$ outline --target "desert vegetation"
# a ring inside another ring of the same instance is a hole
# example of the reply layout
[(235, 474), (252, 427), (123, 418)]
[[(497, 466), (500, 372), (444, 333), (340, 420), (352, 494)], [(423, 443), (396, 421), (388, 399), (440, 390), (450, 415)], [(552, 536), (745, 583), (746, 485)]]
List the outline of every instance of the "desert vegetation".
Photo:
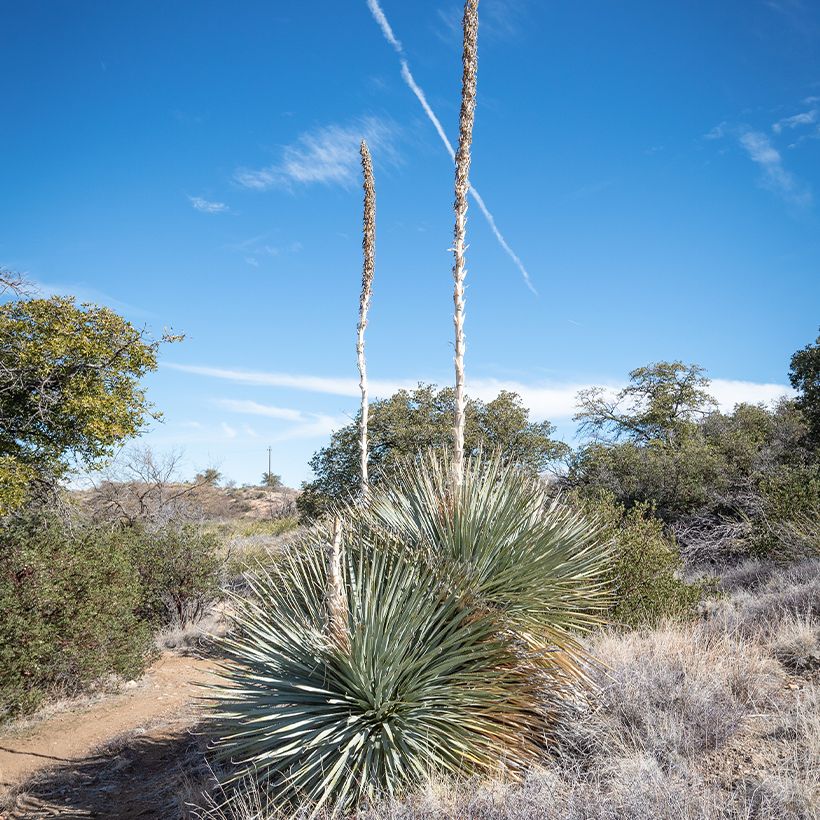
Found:
[[(188, 651), (216, 659), (190, 739), (167, 745), (135, 816), (244, 820), (284, 818), (618, 818), (814, 818), (820, 808), (820, 339), (793, 354), (788, 375), (797, 395), (772, 406), (741, 404), (723, 413), (710, 393), (709, 376), (696, 363), (658, 361), (635, 368), (620, 391), (592, 387), (577, 395), (578, 448), (556, 440), (549, 421), (533, 422), (519, 395), (505, 391), (489, 402), (469, 399), (465, 379), (466, 234), (478, 61), (478, 1), (465, 0), (459, 147), (455, 153), (453, 267), (454, 388), (423, 384), (370, 402), (364, 339), (377, 275), (375, 182), (369, 146), (362, 140), (363, 262), (355, 339), (361, 406), (351, 423), (336, 431), (311, 462), (316, 477), (294, 494), (269, 467), (256, 488), (226, 487), (216, 467), (182, 480), (179, 455), (137, 448), (115, 453), (157, 415), (141, 386), (163, 343), (181, 340), (171, 333), (156, 341), (107, 308), (26, 295), (22, 278), (3, 272), (0, 287), (16, 292), (0, 309), (0, 720), (8, 724), (54, 700), (134, 683), (163, 650)], [(117, 816), (109, 795), (120, 768), (138, 780), (139, 739), (132, 736), (101, 750), (93, 773), (46, 771), (17, 786), (5, 802), (12, 818), (40, 799), (92, 816)], [(81, 491), (66, 484), (81, 466), (93, 481)]]

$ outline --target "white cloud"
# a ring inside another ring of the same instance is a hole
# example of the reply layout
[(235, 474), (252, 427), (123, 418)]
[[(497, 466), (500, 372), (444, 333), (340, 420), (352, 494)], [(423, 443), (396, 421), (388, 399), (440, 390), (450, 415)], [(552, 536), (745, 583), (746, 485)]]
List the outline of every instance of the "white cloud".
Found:
[(333, 416), (317, 414), (310, 420), (302, 424), (289, 428), (272, 438), (271, 442), (279, 442), (309, 438), (323, 438), (350, 422), (350, 418), (342, 416)]
[(221, 213), (229, 211), (229, 206), (222, 202), (210, 201), (201, 197), (188, 196), (189, 201), (194, 209), (200, 212), (212, 214)]
[(236, 438), (238, 434), (236, 430), (225, 422), (222, 422), (220, 426), (224, 434), (228, 439), (232, 439)]
[(812, 199), (811, 192), (795, 178), (793, 174), (784, 168), (780, 153), (771, 143), (767, 135), (761, 132), (748, 130), (740, 133), (739, 140), (750, 159), (759, 166), (762, 172), (761, 185), (791, 203), (806, 206), (811, 204)]
[[(251, 400), (218, 399), (214, 402), (221, 407), (239, 414), (247, 414), (297, 423), (268, 437), (271, 442), (281, 442), (294, 440), (325, 437), (350, 421), (347, 417), (308, 412), (261, 403)], [(237, 434), (235, 430), (223, 422), (222, 429), (229, 438), (234, 438)], [(243, 425), (243, 431), (252, 438), (258, 438), (259, 434), (248, 425)], [(331, 389), (323, 392), (337, 393), (333, 385), (328, 385)], [(257, 376), (267, 375), (273, 376), (277, 374), (253, 374)], [(295, 376), (294, 380), (298, 381), (301, 377)], [(223, 374), (231, 371), (218, 371)]]
[(729, 130), (728, 124), (724, 121), (711, 129), (708, 133), (704, 135), (704, 138), (710, 140), (722, 139), (726, 135)]
[(784, 128), (794, 129), (803, 125), (809, 125), (817, 122), (820, 109), (813, 109), (780, 120), (772, 125), (772, 128), (775, 133), (781, 133)]
[[(536, 420), (560, 420), (572, 418), (576, 407), (575, 397), (579, 391), (594, 386), (601, 385), (601, 381), (545, 384), (488, 378), (468, 379), (466, 388), (470, 396), (487, 401), (495, 398), (501, 390), (518, 393)], [(249, 385), (285, 388), (348, 397), (359, 397), (358, 382), (352, 378), (334, 378), (297, 374), (273, 373), (170, 364), (163, 366), (194, 374)], [(730, 411), (738, 403), (770, 403), (785, 395), (793, 395), (793, 391), (785, 385), (715, 378), (711, 382), (710, 391), (723, 411)], [(327, 416), (316, 416), (298, 411), (251, 402), (223, 400), (222, 405), (240, 412), (284, 418), (274, 413), (288, 413), (291, 421), (306, 421), (301, 430), (315, 430), (330, 424), (330, 419), (337, 427), (348, 422)], [(385, 397), (391, 395), (401, 388), (412, 389), (420, 380), (373, 380), (370, 384), (372, 396)], [(620, 381), (610, 381), (603, 385), (613, 393), (625, 385)], [(292, 435), (295, 428), (286, 433)]]
[(304, 421), (304, 416), (301, 411), (289, 408), (285, 408), (263, 404), (249, 400), (220, 399), (215, 402), (220, 406), (237, 413), (256, 415), (292, 421)]
[(395, 142), (398, 130), (391, 121), (369, 115), (346, 125), (333, 124), (302, 134), (296, 142), (284, 148), (280, 161), (260, 169), (239, 168), (234, 175), (234, 180), (243, 187), (260, 190), (276, 187), (289, 189), (295, 184), (305, 185), (315, 183), (351, 186), (356, 183), (359, 171), (359, 147), (362, 139), (366, 139), (372, 151), (378, 154), (382, 161), (397, 162)]
[(756, 404), (761, 403), (771, 404), (784, 396), (793, 396), (794, 392), (791, 388), (785, 385), (770, 383), (760, 383), (737, 380), (713, 379), (710, 385), (709, 392), (713, 395), (724, 412), (732, 410), (737, 404), (744, 403)]
[[(302, 391), (344, 396), (359, 396), (359, 388), (357, 378), (336, 378), (297, 374), (262, 372), (170, 363), (163, 363), (163, 367), (198, 375), (220, 379), (240, 384), (287, 388)], [(392, 381), (370, 380), (369, 385), (371, 393), (380, 396), (388, 396), (400, 389), (415, 386), (416, 381)]]

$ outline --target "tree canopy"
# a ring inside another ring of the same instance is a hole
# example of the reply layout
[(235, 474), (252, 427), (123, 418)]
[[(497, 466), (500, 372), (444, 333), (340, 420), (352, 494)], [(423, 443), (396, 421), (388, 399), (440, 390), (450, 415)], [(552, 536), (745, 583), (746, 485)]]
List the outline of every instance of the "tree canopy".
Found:
[(142, 331), (108, 308), (92, 305), (77, 305), (73, 298), (55, 297), (47, 299), (16, 300), (0, 305), (0, 512), (5, 512), (22, 503), (32, 482), (50, 480), (62, 475), (71, 463), (92, 465), (111, 453), (115, 444), (139, 432), (149, 418), (156, 416), (139, 383), (144, 375), (156, 369), (158, 341), (150, 341)]
[[(376, 482), (394, 469), (399, 462), (431, 448), (449, 447), (451, 443), (455, 396), (452, 388), (439, 389), (430, 384), (420, 384), (416, 389), (399, 391), (389, 398), (369, 404), (369, 432), (370, 448), (368, 462), (370, 480)], [(468, 457), (480, 449), (499, 450), (504, 460), (536, 474), (545, 471), (552, 461), (567, 455), (569, 447), (551, 438), (554, 428), (548, 421), (530, 422), (528, 410), (516, 393), (503, 391), (492, 401), (468, 400), (466, 416), (465, 453)], [(358, 491), (360, 483), (357, 416), (353, 421), (333, 434), (329, 444), (317, 452), (309, 462), (317, 479), (304, 485), (297, 503), (301, 512), (309, 517), (321, 514), (329, 502), (349, 497)]]
[(792, 386), (798, 391), (797, 406), (802, 412), (809, 427), (811, 438), (816, 446), (820, 446), (820, 335), (813, 344), (809, 344), (794, 353), (791, 359), (789, 376)]
[(625, 440), (646, 444), (654, 441), (669, 442), (682, 436), (694, 423), (716, 407), (716, 403), (707, 391), (709, 381), (700, 365), (675, 362), (656, 362), (630, 371), (628, 385), (613, 395), (603, 387), (593, 387), (579, 392), (577, 399), (579, 410), (573, 418), (580, 422), (579, 430), (600, 441), (613, 441)]

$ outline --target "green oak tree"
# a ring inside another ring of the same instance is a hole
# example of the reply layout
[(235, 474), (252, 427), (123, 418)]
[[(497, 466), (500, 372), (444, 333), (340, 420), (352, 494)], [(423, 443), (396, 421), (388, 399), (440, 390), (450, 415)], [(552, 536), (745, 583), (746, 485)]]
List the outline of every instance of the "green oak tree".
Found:
[(716, 402), (707, 391), (709, 380), (700, 366), (679, 361), (669, 362), (661, 361), (637, 368), (630, 372), (628, 385), (614, 394), (602, 387), (594, 387), (580, 391), (577, 397), (578, 411), (573, 418), (579, 422), (579, 430), (599, 441), (613, 442), (626, 440), (641, 444), (656, 442), (673, 443), (692, 431), (697, 421), (716, 408)]
[[(90, 304), (77, 305), (73, 297), (18, 299), (0, 305), (0, 515), (19, 507), (34, 488), (52, 485), (73, 465), (93, 466), (112, 452), (116, 444), (138, 433), (150, 418), (157, 417), (140, 384), (141, 377), (156, 369), (159, 343), (110, 309)], [(167, 341), (182, 338), (166, 336)]]
[(809, 428), (810, 437), (815, 446), (820, 446), (820, 335), (813, 344), (809, 344), (794, 353), (791, 359), (789, 376), (791, 384), (798, 393), (796, 405), (801, 410)]
[[(430, 448), (442, 448), (451, 446), (455, 394), (452, 388), (438, 389), (435, 385), (419, 384), (416, 389), (399, 391), (389, 398), (370, 403), (368, 428), (369, 442), (368, 470), (370, 481), (375, 482), (391, 472), (402, 460), (419, 454)], [(566, 445), (551, 438), (554, 428), (548, 421), (532, 422), (519, 396), (513, 392), (503, 391), (492, 401), (468, 400), (466, 417), (465, 453), (468, 457), (480, 449), (500, 451), (504, 460), (534, 473), (545, 472), (551, 463), (566, 456), (570, 450)], [(349, 498), (357, 492), (360, 484), (358, 416), (348, 425), (333, 433), (329, 444), (317, 452), (309, 462), (316, 479), (304, 484), (297, 505), (302, 514), (309, 518), (321, 515), (331, 502)]]

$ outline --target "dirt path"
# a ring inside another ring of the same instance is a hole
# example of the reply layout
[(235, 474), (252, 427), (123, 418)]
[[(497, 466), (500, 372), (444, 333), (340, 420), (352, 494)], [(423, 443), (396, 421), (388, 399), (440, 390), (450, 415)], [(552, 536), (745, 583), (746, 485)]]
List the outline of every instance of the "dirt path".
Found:
[[(0, 818), (47, 817), (151, 817), (147, 812), (128, 809), (128, 795), (116, 793), (119, 786), (108, 777), (107, 784), (97, 783), (94, 789), (107, 805), (97, 806), (71, 791), (112, 774), (111, 769), (134, 768), (137, 781), (134, 785), (139, 793), (145, 792), (152, 774), (163, 774), (142, 769), (149, 762), (153, 768), (167, 769), (169, 756), (180, 755), (179, 744), (191, 742), (190, 728), (196, 724), (198, 716), (197, 698), (203, 691), (196, 685), (207, 680), (216, 665), (214, 661), (168, 654), (162, 657), (135, 686), (92, 704), (58, 713), (19, 731), (0, 732)], [(7, 805), (5, 815), (2, 808), (4, 797)]]

